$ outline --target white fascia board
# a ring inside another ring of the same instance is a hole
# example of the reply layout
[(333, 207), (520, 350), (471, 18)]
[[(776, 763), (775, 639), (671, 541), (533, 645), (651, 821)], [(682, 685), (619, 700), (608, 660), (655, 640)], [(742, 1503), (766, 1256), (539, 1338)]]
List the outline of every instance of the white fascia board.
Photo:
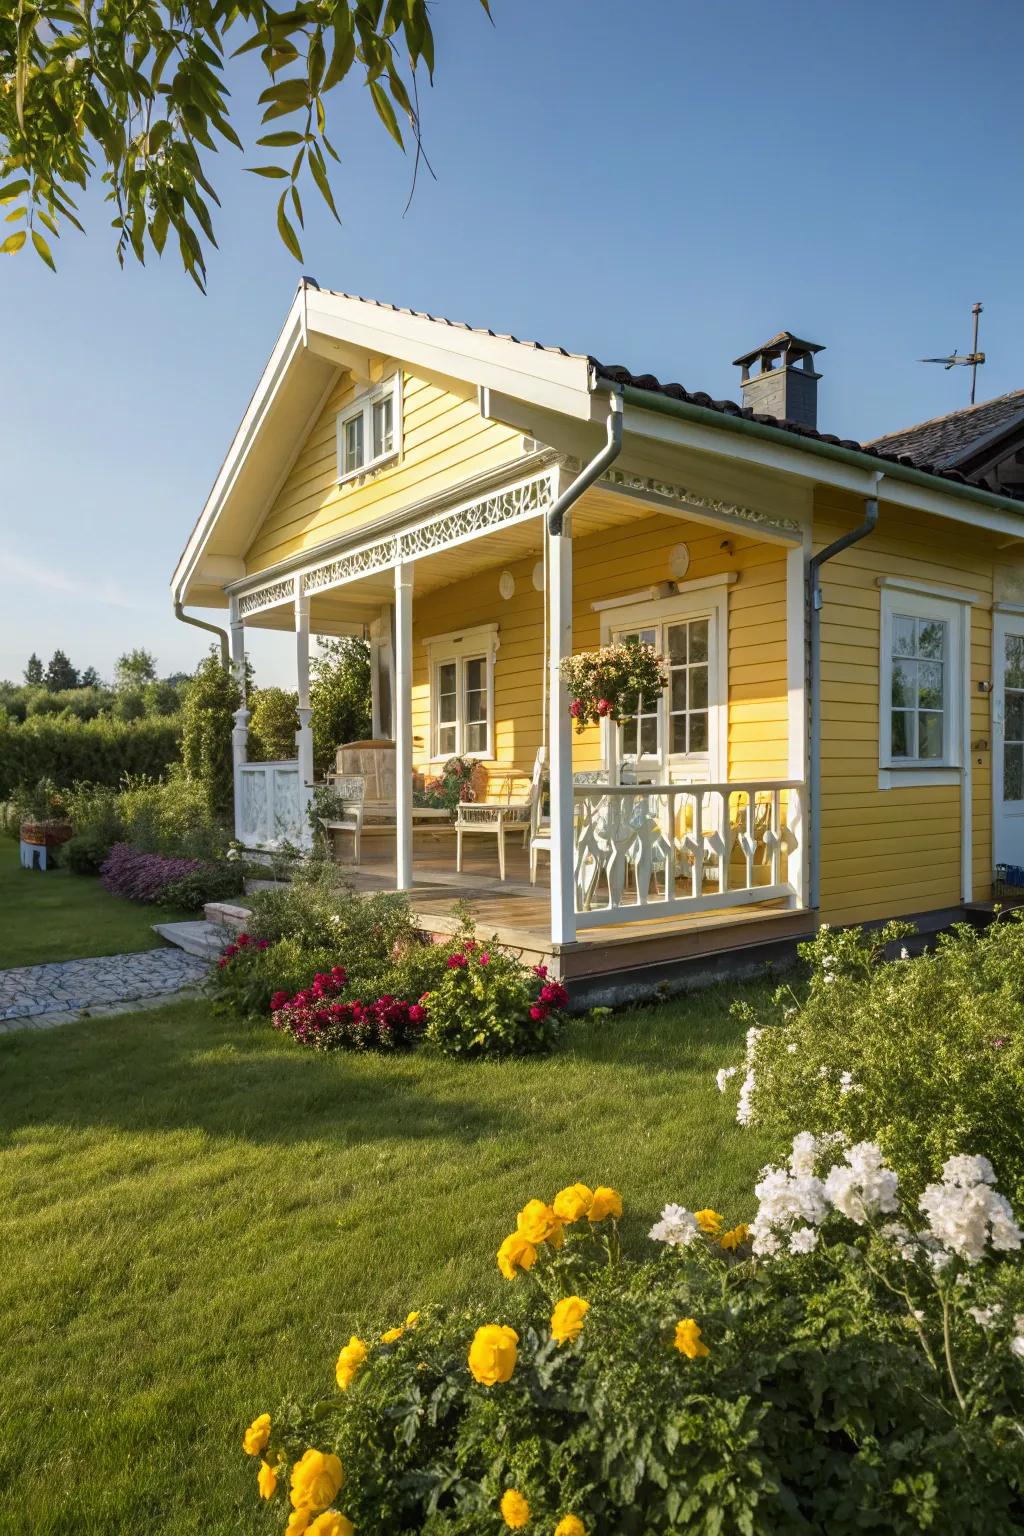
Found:
[(307, 322), (309, 333), (335, 339), (363, 351), (391, 356), (411, 366), (498, 390), (566, 415), (590, 421), (594, 413), (589, 359), (579, 354), (564, 354), (415, 315), (406, 314), (325, 291), (307, 290)]
[(835, 487), (860, 495), (875, 495), (876, 475), (883, 477), (877, 492), (883, 502), (924, 512), (971, 527), (1021, 537), (1024, 520), (1024, 503), (1020, 515), (959, 497), (952, 487), (948, 493), (895, 477), (883, 459), (877, 459), (875, 469), (861, 468), (801, 448), (795, 440), (793, 446), (710, 426), (626, 404), (624, 418), (624, 431), (637, 437), (683, 447), (764, 468), (799, 479)]
[(300, 288), (293, 301), (281, 332), (255, 391), (245, 412), (199, 518), (180, 558), (172, 580), (172, 590), (175, 600), (181, 601), (210, 532), (236, 481), (250, 449), (296, 357), (303, 349), (305, 342), (304, 302), (305, 290)]

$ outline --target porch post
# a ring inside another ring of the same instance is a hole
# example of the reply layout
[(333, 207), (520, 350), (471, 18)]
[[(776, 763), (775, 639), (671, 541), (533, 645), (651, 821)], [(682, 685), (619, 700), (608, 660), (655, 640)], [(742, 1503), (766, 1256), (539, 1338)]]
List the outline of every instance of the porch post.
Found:
[(232, 670), (240, 691), (240, 706), (233, 716), (232, 744), (235, 836), (241, 838), (241, 769), (247, 761), (247, 744), (250, 713), (247, 706), (244, 640), (244, 626), (239, 613), (237, 597), (232, 596), (229, 601), (231, 656)]
[(412, 747), (412, 617), (413, 565), (406, 563), (395, 566), (395, 696), (393, 703), (396, 756), (396, 889), (409, 890), (413, 882), (413, 844), (412, 799), (413, 760)]
[(554, 943), (569, 943), (576, 939), (575, 901), (572, 742), (572, 722), (569, 712), (569, 693), (561, 675), (560, 662), (572, 654), (572, 544), (568, 515), (559, 534), (549, 534), (548, 585), (550, 652), (549, 703), (551, 858), (551, 938)]
[(314, 777), (313, 743), (311, 723), (312, 714), (309, 691), (310, 624), (309, 611), (309, 598), (303, 589), (301, 575), (295, 578), (295, 612), (297, 679), (297, 711), (299, 726), (296, 736), (300, 788), (312, 786)]
[(798, 792), (789, 791), (787, 820), (797, 848), (791, 851), (788, 866), (789, 879), (794, 888), (796, 906), (803, 907), (807, 904), (809, 853), (807, 838), (811, 822), (806, 812), (809, 787), (807, 696), (806, 565), (811, 538), (806, 532), (799, 546), (788, 548), (786, 558), (787, 602), (787, 686), (788, 778), (802, 782), (804, 788)]

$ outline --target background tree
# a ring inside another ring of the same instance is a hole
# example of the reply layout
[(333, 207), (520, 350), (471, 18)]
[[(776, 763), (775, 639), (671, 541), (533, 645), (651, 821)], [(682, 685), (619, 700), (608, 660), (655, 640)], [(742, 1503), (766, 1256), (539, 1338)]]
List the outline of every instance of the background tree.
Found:
[(352, 637), (338, 639), (318, 638), (318, 651), (311, 660), (310, 700), (313, 712), (312, 724), (315, 770), (320, 776), (334, 766), (336, 748), (346, 742), (367, 738), (371, 729), (370, 656), (368, 642)]
[(24, 673), (24, 678), (26, 685), (39, 686), (43, 684), (44, 678), (44, 671), (41, 659), (33, 652), (30, 657)]
[(232, 805), (233, 791), (233, 764), (231, 735), (234, 723), (233, 717), (241, 702), (240, 690), (231, 669), (223, 665), (218, 648), (214, 646), (199, 665), (192, 681), (185, 690), (182, 724), (182, 759), (186, 777), (205, 785), (211, 809), (216, 815), (228, 816)]
[(142, 648), (135, 648), (119, 657), (115, 663), (114, 686), (116, 690), (140, 689), (155, 681), (157, 676), (156, 662), (153, 654)]
[(79, 676), (77, 670), (63, 651), (58, 649), (53, 654), (47, 667), (43, 680), (46, 688), (51, 691), (77, 688), (79, 684)]
[(130, 252), (143, 262), (148, 244), (160, 254), (172, 230), (186, 269), (202, 288), (205, 274), (204, 241), (216, 245), (209, 203), (219, 201), (209, 178), (209, 157), (224, 141), (243, 149), (231, 119), (224, 63), (232, 56), (258, 50), (266, 85), (259, 97), (264, 132), (257, 142), (286, 162), (248, 167), (278, 184), (277, 229), (288, 250), (301, 259), (298, 232), (305, 223), (300, 188), (312, 183), (337, 219), (327, 158), (340, 158), (326, 134), (328, 97), (353, 70), (361, 71), (375, 110), (389, 134), (404, 148), (399, 116), (407, 119), (420, 161), (419, 68), (433, 76), (434, 48), (427, 0), (303, 0), (279, 11), (264, 0), (112, 0), (96, 7), (69, 0), (20, 0), (0, 8), (0, 200), (14, 204), (7, 218), (13, 230), (0, 244), (0, 252), (14, 253), (30, 242), (41, 259), (54, 266), (47, 235), (57, 236), (62, 218), (80, 229), (74, 198), (91, 180), (102, 179), (113, 208), (119, 262)]
[(80, 686), (83, 688), (102, 688), (103, 684), (96, 668), (90, 666), (83, 671), (80, 678)]
[(294, 758), (296, 754), (296, 733), (298, 729), (297, 704), (296, 694), (277, 687), (253, 690), (249, 727), (248, 754), (252, 761), (275, 761)]

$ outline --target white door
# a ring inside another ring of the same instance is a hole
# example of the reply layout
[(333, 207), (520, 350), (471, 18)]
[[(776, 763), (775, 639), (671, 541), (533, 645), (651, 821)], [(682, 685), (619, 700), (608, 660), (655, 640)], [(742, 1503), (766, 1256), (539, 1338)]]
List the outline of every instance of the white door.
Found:
[(655, 647), (665, 659), (670, 680), (663, 694), (655, 699), (641, 699), (639, 714), (620, 723), (618, 748), (620, 765), (647, 781), (671, 778), (675, 782), (706, 782), (715, 775), (711, 768), (717, 757), (718, 711), (726, 702), (720, 695), (721, 685), (717, 649), (717, 615), (705, 612), (667, 617), (656, 623), (615, 630), (615, 640), (637, 639)]
[(994, 618), (993, 740), (993, 790), (996, 863), (1021, 867), (1024, 863), (1024, 615), (997, 614)]

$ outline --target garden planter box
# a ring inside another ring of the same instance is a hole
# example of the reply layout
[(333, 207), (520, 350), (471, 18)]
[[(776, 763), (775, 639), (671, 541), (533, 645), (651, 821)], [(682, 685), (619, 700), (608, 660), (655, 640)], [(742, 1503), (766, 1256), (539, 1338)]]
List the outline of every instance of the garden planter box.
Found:
[(33, 846), (49, 848), (57, 848), (69, 840), (73, 835), (73, 828), (70, 823), (52, 820), (44, 821), (27, 821), (22, 823), (20, 829), (20, 842)]

